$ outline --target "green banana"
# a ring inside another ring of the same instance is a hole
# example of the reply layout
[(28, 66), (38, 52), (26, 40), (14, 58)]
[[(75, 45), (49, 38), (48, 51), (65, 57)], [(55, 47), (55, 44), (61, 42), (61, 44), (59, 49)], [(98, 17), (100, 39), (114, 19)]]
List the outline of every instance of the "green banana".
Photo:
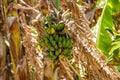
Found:
[(59, 49), (55, 51), (55, 55), (58, 56), (62, 51), (62, 49), (60, 47)]
[(56, 50), (55, 53), (56, 57), (57, 56), (60, 54), (58, 50)]
[(63, 35), (62, 39), (62, 43), (63, 49), (66, 44), (66, 39)]
[(71, 49), (65, 49), (64, 48), (63, 53), (65, 57), (69, 57), (71, 54)]
[(60, 33), (61, 34), (65, 34), (66, 32), (64, 28)]
[[(50, 42), (52, 46), (55, 46), (57, 45), (55, 39), (54, 41), (54, 36), (50, 35), (49, 38)], [(54, 47), (56, 48), (58, 47)]]
[(48, 37), (42, 37), (42, 39), (44, 42), (47, 38)]
[(63, 40), (63, 48), (67, 48), (67, 45), (65, 44), (69, 44), (66, 42), (68, 42), (66, 38)]
[(69, 49), (73, 49), (72, 48), (73, 45), (71, 40), (70, 43), (68, 47)]
[(56, 59), (57, 58), (56, 55), (55, 56), (53, 51), (50, 51), (48, 55), (48, 57), (52, 59)]
[(58, 24), (54, 24), (54, 29), (58, 31)]
[(42, 40), (41, 40), (40, 44), (42, 47), (46, 47), (46, 45), (44, 41)]
[(50, 28), (49, 28), (47, 29), (46, 30), (47, 34), (50, 34)]
[(70, 38), (66, 38), (66, 43), (64, 47), (66, 48), (70, 48), (69, 47), (71, 44), (71, 39)]
[(60, 36), (58, 42), (62, 42), (62, 36)]
[(64, 39), (62, 43), (63, 47), (64, 49), (66, 45), (66, 40)]
[(53, 35), (54, 41), (57, 35), (58, 34), (56, 34)]
[(52, 40), (51, 43), (54, 47), (56, 45), (56, 41), (54, 40)]
[(49, 42), (47, 45), (47, 46), (50, 50), (51, 51), (55, 51), (55, 48), (53, 47), (52, 46)]
[(72, 39), (69, 38), (68, 41), (69, 45), (68, 43), (67, 48), (72, 49)]
[(62, 47), (62, 43), (60, 42), (58, 42), (58, 45), (61, 49)]
[(43, 37), (43, 40), (42, 40), (45, 44), (49, 43), (49, 41), (47, 37)]
[(54, 48), (57, 49), (58, 49), (58, 45), (55, 45)]
[(59, 23), (58, 25), (57, 23), (57, 30), (61, 31), (62, 30), (64, 29), (64, 24), (63, 23)]
[(54, 48), (57, 49), (58, 47), (55, 40), (51, 40), (53, 41), (51, 43)]
[(55, 29), (56, 31), (57, 29), (57, 25), (56, 24), (52, 24), (51, 27)]
[(53, 40), (53, 36), (50, 35), (49, 38), (51, 44)]
[(50, 46), (48, 46), (50, 50), (51, 51), (55, 51), (55, 48)]
[(47, 34), (47, 36), (43, 37), (40, 43), (40, 44), (42, 47), (46, 47), (49, 52), (48, 56), (52, 59), (55, 59), (53, 60), (57, 59), (58, 56), (62, 54), (63, 55), (66, 57), (69, 57), (71, 55), (72, 45), (73, 47), (72, 43), (72, 39), (67, 37), (66, 33), (67, 35), (65, 28), (65, 24), (62, 22), (56, 23), (52, 20), (53, 16), (51, 17), (52, 16), (47, 16), (45, 20), (44, 21), (45, 25), (44, 23), (44, 28)]
[(59, 36), (57, 35), (55, 35), (55, 38), (54, 38), (56, 42), (59, 40)]

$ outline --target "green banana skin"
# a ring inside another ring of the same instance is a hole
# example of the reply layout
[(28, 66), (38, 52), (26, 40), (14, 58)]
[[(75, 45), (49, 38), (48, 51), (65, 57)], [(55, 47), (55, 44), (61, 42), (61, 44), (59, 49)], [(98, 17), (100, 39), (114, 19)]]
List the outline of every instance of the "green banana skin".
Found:
[(71, 49), (65, 49), (64, 48), (63, 53), (65, 57), (69, 57), (71, 54)]

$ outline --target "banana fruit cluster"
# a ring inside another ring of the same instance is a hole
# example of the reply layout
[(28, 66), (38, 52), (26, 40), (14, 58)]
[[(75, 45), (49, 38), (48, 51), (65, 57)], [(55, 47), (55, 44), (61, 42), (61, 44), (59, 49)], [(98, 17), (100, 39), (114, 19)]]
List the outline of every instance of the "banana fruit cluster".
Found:
[(48, 53), (48, 57), (50, 57), (52, 59), (56, 59), (60, 56), (58, 55), (64, 55), (66, 57), (70, 57), (72, 48), (72, 39), (67, 35), (65, 30), (64, 27), (64, 23), (57, 23), (59, 24), (53, 23), (55, 24), (52, 24), (48, 25), (50, 24), (45, 24), (45, 30), (47, 34), (47, 35), (42, 38), (40, 45), (43, 47), (47, 47), (49, 55)]

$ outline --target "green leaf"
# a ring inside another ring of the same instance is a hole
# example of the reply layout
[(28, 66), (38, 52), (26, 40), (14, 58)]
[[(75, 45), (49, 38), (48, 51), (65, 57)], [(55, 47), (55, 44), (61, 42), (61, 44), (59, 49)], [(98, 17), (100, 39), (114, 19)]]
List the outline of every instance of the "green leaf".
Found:
[(116, 42), (117, 41), (120, 41), (120, 34), (117, 34), (115, 37)]
[(105, 29), (111, 34), (114, 35), (114, 34), (113, 30), (112, 30), (108, 28)]
[(114, 14), (120, 10), (120, 4), (119, 6), (120, 2), (120, 1), (116, 0), (108, 0), (105, 5), (101, 16), (100, 17), (96, 26), (98, 30), (97, 37), (97, 42), (96, 40), (97, 46), (108, 58), (109, 56), (109, 54), (108, 53), (112, 46), (111, 45), (112, 41), (110, 33), (105, 29), (113, 30), (114, 32), (114, 20), (112, 16)]
[(109, 52), (108, 54), (110, 55), (116, 50), (119, 48), (120, 48), (120, 41), (117, 41), (112, 43), (112, 47)]
[(117, 67), (117, 68), (120, 73), (120, 65), (118, 66)]
[(108, 6), (110, 7), (113, 14), (118, 12), (120, 10), (120, 6), (119, 3), (120, 5), (120, 0), (108, 0)]
[(60, 10), (60, 0), (54, 0), (54, 4), (57, 10)]

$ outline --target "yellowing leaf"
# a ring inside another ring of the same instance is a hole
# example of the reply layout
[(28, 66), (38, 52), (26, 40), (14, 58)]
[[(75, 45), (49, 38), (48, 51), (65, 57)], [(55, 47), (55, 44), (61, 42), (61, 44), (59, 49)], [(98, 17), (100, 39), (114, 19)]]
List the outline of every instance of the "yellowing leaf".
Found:
[(10, 45), (10, 50), (11, 54), (10, 52), (11, 55), (13, 67), (14, 71), (16, 71), (16, 66), (20, 58), (20, 27), (18, 22), (17, 19), (15, 19), (11, 27), (10, 28), (10, 35), (11, 33), (10, 37), (10, 41), (9, 39)]

